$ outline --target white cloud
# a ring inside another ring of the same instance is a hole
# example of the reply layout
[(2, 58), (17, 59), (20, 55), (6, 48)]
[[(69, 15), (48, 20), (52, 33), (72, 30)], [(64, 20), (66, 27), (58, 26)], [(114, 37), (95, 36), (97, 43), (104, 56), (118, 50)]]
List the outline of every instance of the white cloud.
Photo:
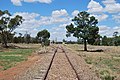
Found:
[(116, 0), (105, 0), (103, 1), (102, 1), (105, 6), (104, 11), (107, 12), (112, 13), (116, 13), (120, 12), (120, 3), (117, 3)]
[(120, 13), (116, 15), (112, 15), (113, 19), (117, 22), (120, 23)]
[(109, 27), (105, 25), (101, 25), (103, 26), (99, 26), (100, 33), (102, 36), (106, 36), (104, 35), (111, 37), (112, 37), (113, 33), (117, 31), (117, 33), (118, 31), (120, 35), (120, 26), (113, 27)]
[(13, 15), (20, 15), (26, 20), (31, 20), (40, 16), (41, 15), (37, 13), (33, 13), (23, 12), (17, 12)]
[(65, 23), (69, 21), (69, 18), (65, 17), (63, 18), (51, 18), (51, 23)]
[[(113, 13), (111, 14), (115, 13), (119, 13), (120, 11), (120, 3), (116, 3), (118, 2), (115, 0), (103, 0), (102, 2), (104, 6), (104, 7), (98, 2), (94, 0), (91, 0), (88, 5), (87, 8), (89, 9), (87, 11), (93, 15), (97, 18), (98, 18), (99, 21), (102, 21), (108, 18), (109, 16), (105, 13)], [(118, 22), (120, 22), (120, 19), (118, 14), (117, 16), (115, 15), (111, 16), (114, 17), (112, 18)]]
[(52, 0), (24, 0), (24, 2), (35, 2), (46, 3), (48, 4), (52, 2)]
[(104, 0), (102, 1), (105, 5), (110, 4), (116, 3), (116, 1), (114, 0)]
[(87, 7), (88, 9), (87, 13), (88, 12), (92, 14), (92, 16), (94, 16), (100, 21), (106, 20), (108, 17), (108, 15), (104, 13), (104, 8), (103, 8), (101, 4), (100, 6), (100, 3), (93, 0), (91, 0), (88, 5)]
[(11, 0), (12, 3), (17, 6), (22, 6), (22, 2), (27, 2), (31, 3), (36, 2), (49, 4), (53, 1), (51, 0)]
[(52, 12), (51, 16), (47, 17), (49, 16), (41, 16), (40, 22), (44, 23), (45, 25), (50, 24), (64, 23), (69, 22), (70, 19), (69, 18), (67, 11), (64, 9), (60, 9), (62, 10), (58, 10), (52, 11)]
[(25, 2), (31, 2), (29, 3), (34, 2), (37, 0), (22, 0)]
[(68, 40), (76, 41), (78, 39), (72, 36), (68, 38), (66, 36), (66, 28), (65, 27), (69, 24), (71, 23), (64, 23), (66, 24), (61, 24), (57, 27), (54, 27), (50, 29), (51, 36), (51, 40), (56, 40), (57, 38), (58, 41), (62, 41), (64, 39), (70, 41)]
[(52, 2), (52, 0), (39, 0), (40, 3), (48, 3), (48, 4)]
[(59, 17), (64, 16), (68, 16), (68, 14), (66, 10), (64, 9), (60, 9), (62, 10), (56, 10), (52, 12), (52, 17)]
[(105, 12), (112, 13), (116, 13), (120, 12), (120, 3), (117, 3), (116, 0), (103, 0), (102, 2), (105, 7), (102, 6), (102, 4), (101, 6), (99, 2), (92, 0), (91, 0), (88, 5), (87, 8), (88, 8), (88, 12), (96, 14), (99, 14)]
[(97, 2), (93, 0), (91, 0), (88, 5), (87, 7), (88, 9), (89, 14), (90, 13), (95, 13), (93, 14), (98, 13), (102, 13), (103, 11), (103, 7)]
[[(24, 34), (26, 31), (30, 33), (34, 33), (30, 35), (35, 36), (36, 34), (39, 30), (41, 26), (47, 26), (45, 25), (49, 26), (56, 25), (54, 26), (58, 27), (58, 25), (63, 24), (70, 22), (70, 20), (67, 12), (64, 8), (63, 10), (57, 10), (52, 12), (51, 15), (52, 16), (41, 16), (40, 14), (36, 13), (21, 12), (17, 12), (12, 16), (19, 15), (21, 16), (26, 20), (22, 23), (24, 24), (21, 24), (18, 28), (17, 27), (15, 31), (19, 33), (20, 32)], [(59, 29), (58, 32), (56, 33), (59, 33)]]
[[(18, 32), (25, 34), (26, 32), (33, 33), (32, 35), (31, 33), (32, 37), (33, 35), (34, 37), (37, 32), (35, 29), (39, 27), (40, 27), (39, 19), (38, 21), (36, 18), (41, 16), (40, 15), (40, 14), (35, 13), (21, 12), (17, 12), (13, 15), (16, 16), (14, 15), (19, 15), (23, 17), (24, 20), (25, 18), (25, 20), (19, 27), (15, 29), (15, 33), (16, 32), (20, 33)], [(35, 33), (35, 31), (36, 31), (36, 32)]]
[(72, 16), (78, 16), (76, 15), (80, 12), (78, 10), (74, 10), (72, 13)]
[(21, 0), (11, 0), (12, 3), (17, 6), (22, 6)]
[(116, 32), (118, 32), (120, 36), (120, 26), (115, 26), (117, 27), (113, 27), (113, 31)]
[(66, 32), (65, 32), (64, 28), (61, 28), (60, 25), (58, 27), (54, 27), (50, 29), (51, 37), (50, 36), (51, 40), (56, 40), (57, 38), (57, 41), (63, 41), (61, 40), (65, 39)]
[(107, 19), (108, 17), (108, 15), (104, 14), (99, 14), (95, 15), (97, 14), (93, 14), (91, 15), (95, 17), (99, 20), (97, 21), (102, 21)]

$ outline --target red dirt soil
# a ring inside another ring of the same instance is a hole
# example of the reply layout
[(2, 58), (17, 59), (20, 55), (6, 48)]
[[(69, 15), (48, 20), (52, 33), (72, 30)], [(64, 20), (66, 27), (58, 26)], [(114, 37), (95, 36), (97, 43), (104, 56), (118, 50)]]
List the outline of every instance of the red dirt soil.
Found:
[(21, 75), (19, 74), (26, 72), (24, 71), (31, 67), (34, 63), (40, 59), (40, 56), (36, 55), (31, 55), (33, 56), (29, 56), (27, 61), (24, 61), (19, 63), (14, 67), (7, 69), (9, 70), (1, 71), (0, 74), (0, 80), (14, 80), (14, 79), (16, 75)]

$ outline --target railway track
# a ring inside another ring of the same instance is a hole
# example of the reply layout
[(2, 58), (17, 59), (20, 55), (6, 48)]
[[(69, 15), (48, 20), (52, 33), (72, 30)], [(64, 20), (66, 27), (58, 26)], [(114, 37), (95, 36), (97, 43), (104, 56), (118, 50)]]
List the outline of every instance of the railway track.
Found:
[(64, 52), (67, 59), (75, 73), (78, 80), (80, 80), (79, 76), (76, 70), (70, 60), (69, 57), (68, 57), (66, 52), (62, 46), (61, 48), (63, 52), (63, 54)]
[[(41, 69), (39, 73), (33, 80), (46, 80), (48, 74), (53, 62), (53, 60), (57, 52), (58, 47), (53, 46), (49, 46), (52, 48), (53, 54), (50, 61), (49, 62), (48, 64), (47, 62), (47, 66), (45, 68)], [(51, 55), (50, 54), (50, 56), (51, 56)]]
[[(69, 57), (67, 56), (66, 52), (62, 46), (59, 46), (55, 48), (55, 47), (53, 47), (55, 49), (54, 54), (51, 60), (50, 64), (47, 70), (43, 79), (41, 79), (41, 80), (46, 80), (51, 67), (54, 61), (54, 58), (55, 58), (56, 54), (60, 54), (56, 52), (58, 51), (58, 49), (62, 50), (62, 53), (65, 54), (66, 59), (67, 58), (67, 60), (69, 62), (71, 68), (71, 66), (76, 76), (77, 80), (80, 80), (79, 76), (78, 76), (77, 72), (71, 62), (70, 62)], [(39, 80), (40, 80), (40, 79)]]
[(46, 73), (43, 79), (44, 80), (46, 80), (48, 74), (53, 62), (53, 60), (57, 52), (57, 48), (58, 49), (57, 47), (56, 49), (53, 47), (55, 49), (54, 54), (51, 60), (50, 64)]

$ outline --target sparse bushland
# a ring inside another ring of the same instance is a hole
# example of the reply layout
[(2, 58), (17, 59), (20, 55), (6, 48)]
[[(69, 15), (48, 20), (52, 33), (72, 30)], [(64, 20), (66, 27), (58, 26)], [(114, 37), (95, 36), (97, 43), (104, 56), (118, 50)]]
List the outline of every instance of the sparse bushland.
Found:
[(120, 47), (118, 46), (94, 46), (88, 45), (88, 50), (94, 50), (101, 49), (104, 51), (102, 52), (85, 52), (82, 50), (83, 46), (82, 45), (74, 44), (67, 44), (69, 45), (65, 45), (73, 50), (77, 51), (79, 53), (78, 55), (85, 59), (85, 60), (89, 67), (95, 71), (97, 75), (98, 73), (99, 77), (101, 77), (102, 80), (117, 80), (115, 79), (119, 80), (120, 78), (120, 54), (119, 55), (120, 51)]

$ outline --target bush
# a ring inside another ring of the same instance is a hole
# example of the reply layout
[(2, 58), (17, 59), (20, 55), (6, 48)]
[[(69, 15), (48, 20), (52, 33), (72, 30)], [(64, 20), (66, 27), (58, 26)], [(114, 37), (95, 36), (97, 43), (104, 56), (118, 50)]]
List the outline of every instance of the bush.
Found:
[(114, 80), (115, 78), (115, 76), (110, 75), (109, 71), (105, 70), (103, 70), (100, 72), (101, 78), (103, 80)]
[(92, 64), (92, 58), (88, 57), (85, 59), (85, 60), (87, 64)]
[(51, 45), (50, 44), (50, 40), (47, 39), (47, 41), (46, 39), (44, 45), (47, 46)]

